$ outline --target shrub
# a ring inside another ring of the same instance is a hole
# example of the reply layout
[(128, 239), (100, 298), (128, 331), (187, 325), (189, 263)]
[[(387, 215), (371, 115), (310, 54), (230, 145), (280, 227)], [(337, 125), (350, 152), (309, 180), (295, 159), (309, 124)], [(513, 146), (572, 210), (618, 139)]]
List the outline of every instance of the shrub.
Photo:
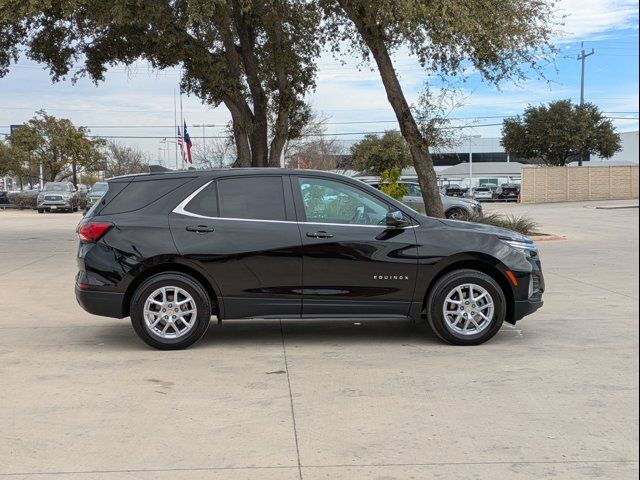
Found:
[(37, 209), (37, 198), (38, 192), (34, 190), (35, 191), (27, 191), (9, 192), (8, 195), (9, 202), (17, 208), (20, 209)]
[(402, 201), (403, 197), (407, 195), (408, 189), (406, 185), (399, 183), (401, 179), (401, 168), (396, 167), (389, 170), (385, 170), (381, 173), (380, 184), (380, 190), (384, 193), (399, 201)]
[(474, 215), (466, 215), (460, 220), (490, 225), (511, 230), (524, 235), (533, 235), (539, 232), (539, 225), (536, 221), (525, 215), (516, 215), (493, 213), (482, 216)]

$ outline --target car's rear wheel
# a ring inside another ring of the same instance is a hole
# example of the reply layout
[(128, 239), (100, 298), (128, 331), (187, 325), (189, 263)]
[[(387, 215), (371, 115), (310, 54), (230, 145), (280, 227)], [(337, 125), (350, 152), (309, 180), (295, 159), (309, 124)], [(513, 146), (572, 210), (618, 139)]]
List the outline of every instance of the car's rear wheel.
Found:
[(464, 217), (465, 213), (465, 211), (461, 209), (457, 208), (454, 208), (447, 211), (446, 214), (447, 219), (458, 220)]
[(429, 324), (435, 333), (446, 342), (457, 345), (477, 345), (485, 342), (492, 338), (499, 330), (504, 320), (506, 313), (506, 302), (504, 293), (496, 281), (490, 276), (477, 270), (467, 269), (452, 271), (439, 279), (431, 290), (427, 301), (426, 312)]
[(205, 289), (199, 283), (189, 276), (177, 272), (159, 274), (148, 279), (137, 288), (132, 298), (130, 312), (133, 327), (142, 340), (152, 347), (165, 350), (183, 349), (193, 344), (203, 336), (209, 325), (211, 314), (211, 301)]

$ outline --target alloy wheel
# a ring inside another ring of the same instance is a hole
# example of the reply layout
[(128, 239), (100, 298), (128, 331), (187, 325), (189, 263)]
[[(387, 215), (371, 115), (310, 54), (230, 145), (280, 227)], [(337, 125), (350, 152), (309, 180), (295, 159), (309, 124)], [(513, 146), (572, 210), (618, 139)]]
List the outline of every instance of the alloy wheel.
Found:
[(197, 316), (197, 311), (196, 304), (193, 298), (185, 289), (174, 286), (168, 286), (159, 288), (151, 293), (146, 299), (143, 312), (144, 318), (144, 324), (147, 330), (153, 335), (163, 339), (174, 339), (179, 338), (185, 335), (192, 329), (196, 322)]
[(469, 283), (456, 286), (448, 294), (445, 300), (443, 308), (443, 313), (446, 327), (453, 333), (458, 335), (469, 336), (479, 334), (491, 325), (493, 320), (495, 311), (493, 299), (488, 291), (484, 288), (476, 284)]

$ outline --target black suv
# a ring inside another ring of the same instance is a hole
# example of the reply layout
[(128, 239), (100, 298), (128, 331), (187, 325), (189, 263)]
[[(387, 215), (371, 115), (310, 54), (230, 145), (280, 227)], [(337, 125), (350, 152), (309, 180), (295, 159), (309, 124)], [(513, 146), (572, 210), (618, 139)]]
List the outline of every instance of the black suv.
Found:
[(495, 198), (502, 200), (513, 201), (517, 201), (520, 194), (520, 186), (513, 184), (503, 184), (497, 188), (494, 194)]
[(92, 314), (121, 318), (130, 316), (135, 331), (148, 344), (161, 350), (189, 347), (203, 335), (213, 314), (220, 320), (247, 318), (372, 318), (425, 319), (441, 339), (459, 345), (481, 344), (495, 335), (504, 321), (513, 323), (541, 307), (544, 284), (537, 248), (528, 238), (512, 232), (483, 225), (425, 217), (360, 181), (325, 172), (270, 169), (223, 170), (135, 175), (110, 179), (107, 193), (93, 206), (78, 226), (79, 244), (76, 296), (81, 306)]

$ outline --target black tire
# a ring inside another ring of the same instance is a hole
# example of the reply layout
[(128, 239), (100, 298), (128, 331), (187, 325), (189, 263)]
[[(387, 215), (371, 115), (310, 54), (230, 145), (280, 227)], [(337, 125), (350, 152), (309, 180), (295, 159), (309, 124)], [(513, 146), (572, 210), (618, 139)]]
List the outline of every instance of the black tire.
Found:
[[(162, 350), (177, 350), (189, 347), (204, 335), (209, 325), (211, 316), (211, 301), (206, 291), (201, 284), (185, 274), (177, 272), (167, 272), (150, 277), (137, 288), (130, 303), (130, 315), (133, 328), (141, 339), (150, 346)], [(185, 290), (190, 294), (196, 304), (196, 317), (195, 322), (190, 331), (183, 336), (172, 339), (162, 338), (150, 332), (146, 324), (143, 313), (145, 301), (155, 290), (166, 286), (175, 286)]]
[[(426, 306), (426, 313), (429, 325), (436, 334), (444, 341), (456, 345), (479, 345), (491, 339), (500, 330), (506, 315), (506, 301), (504, 293), (496, 281), (488, 275), (479, 271), (470, 269), (462, 269), (448, 273), (438, 280), (429, 293)], [(489, 325), (478, 333), (471, 335), (464, 335), (455, 332), (449, 328), (443, 310), (448, 295), (455, 287), (466, 284), (474, 284), (480, 286), (488, 292), (493, 300), (494, 314)]]
[(38, 210), (37, 208), (38, 213), (40, 214), (44, 213), (44, 209), (39, 208)]
[(462, 218), (465, 214), (466, 212), (463, 210), (459, 208), (452, 208), (446, 212), (446, 218), (449, 219), (454, 219), (454, 220)]

